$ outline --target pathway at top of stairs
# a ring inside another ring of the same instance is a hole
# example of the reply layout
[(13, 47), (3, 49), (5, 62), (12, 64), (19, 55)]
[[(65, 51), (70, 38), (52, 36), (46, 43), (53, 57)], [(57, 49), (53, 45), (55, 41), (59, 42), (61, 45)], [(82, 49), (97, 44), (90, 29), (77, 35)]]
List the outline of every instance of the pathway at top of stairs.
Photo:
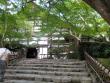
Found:
[(15, 65), (9, 65), (6, 70), (5, 77), (5, 79), (3, 83), (92, 83), (92, 80), (90, 74), (87, 72), (86, 65), (85, 61), (73, 60), (74, 59), (68, 60), (62, 60), (58, 59), (60, 60), (46, 59), (24, 59), (22, 60)]

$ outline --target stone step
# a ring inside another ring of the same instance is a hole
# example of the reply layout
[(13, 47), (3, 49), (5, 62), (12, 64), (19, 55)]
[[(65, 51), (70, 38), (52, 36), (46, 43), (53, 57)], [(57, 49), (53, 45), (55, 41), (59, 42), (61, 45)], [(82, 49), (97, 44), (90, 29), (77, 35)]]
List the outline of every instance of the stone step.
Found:
[(17, 64), (55, 64), (58, 65), (56, 64), (65, 65), (78, 65), (85, 64), (85, 61), (75, 62), (32, 62), (26, 61), (28, 62), (20, 62)]
[(34, 58), (30, 59), (32, 58), (27, 59), (29, 58), (25, 58), (21, 60), (24, 61), (39, 61), (37, 62), (42, 61), (40, 62), (45, 61), (52, 61), (50, 62), (58, 61), (56, 62), (60, 61), (59, 62), (65, 61), (64, 62), (68, 61), (66, 62), (70, 62), (81, 61), (78, 59), (32, 59)]
[(43, 75), (39, 75), (25, 74), (27, 75), (23, 74), (17, 74), (13, 75), (5, 74), (5, 79), (8, 80), (8, 79), (13, 80), (17, 80), (15, 79), (20, 80), (27, 80), (40, 81), (50, 82), (61, 83), (67, 83), (72, 81), (74, 83), (78, 82), (79, 83), (92, 83), (92, 82), (91, 78), (87, 77), (81, 77), (73, 76), (75, 77), (67, 76), (55, 76)]
[(19, 69), (14, 70), (10, 69), (11, 70), (6, 70), (6, 74), (20, 74), (18, 73), (27, 74), (31, 74), (44, 75), (50, 75), (63, 76), (88, 76), (90, 75), (86, 72), (70, 72), (56, 71), (45, 71), (37, 70), (39, 71), (33, 70), (17, 70)]
[(63, 71), (68, 72), (66, 71), (71, 72), (79, 72), (86, 71), (86, 69), (84, 68), (60, 68), (46, 67), (36, 67), (24, 66), (26, 67), (22, 66), (8, 66), (7, 70), (8, 69), (14, 69), (12, 70), (17, 69), (21, 70), (19, 69), (24, 70), (37, 70), (35, 71), (39, 70), (50, 71)]
[(85, 61), (81, 61), (72, 59), (63, 60), (65, 59), (59, 59), (55, 60), (51, 59), (23, 59), (20, 61), (16, 63), (18, 64), (10, 65), (8, 66), (6, 70), (5, 76), (5, 80), (4, 83), (92, 83), (92, 81), (90, 75), (87, 71), (86, 67), (86, 63)]
[(39, 81), (35, 81), (23, 80), (6, 80), (2, 83), (55, 83), (53, 82), (47, 82)]
[(63, 68), (83, 68), (87, 65), (83, 64), (79, 65), (66, 65), (54, 64), (19, 64), (16, 66), (23, 66), (27, 67), (25, 66), (34, 67), (53, 67), (57, 68), (55, 67), (60, 68), (60, 67)]
[(32, 62), (26, 61), (28, 62), (20, 62), (17, 64), (51, 64), (49, 65), (54, 64), (67, 65), (78, 65), (85, 64), (85, 62), (68, 62), (70, 63), (64, 62)]
[(29, 62), (33, 63), (34, 61), (34, 63), (39, 62), (47, 63), (45, 62), (50, 63), (69, 63), (74, 62), (72, 63), (77, 62), (85, 62), (83, 61), (82, 61), (71, 59), (66, 60), (62, 59), (61, 60), (57, 59), (56, 60), (54, 59), (25, 59), (19, 62), (22, 63)]

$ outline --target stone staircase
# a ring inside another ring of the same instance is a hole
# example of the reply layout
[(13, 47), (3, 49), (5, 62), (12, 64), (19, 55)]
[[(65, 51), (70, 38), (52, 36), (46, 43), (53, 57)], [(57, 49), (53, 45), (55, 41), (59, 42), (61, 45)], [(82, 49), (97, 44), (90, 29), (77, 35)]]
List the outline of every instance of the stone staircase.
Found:
[(20, 61), (15, 65), (10, 65), (7, 67), (5, 75), (5, 79), (3, 83), (93, 83), (92, 80), (92, 79), (90, 75), (87, 71), (86, 65), (85, 61), (73, 60), (74, 59), (68, 60), (60, 60), (44, 59), (24, 59)]

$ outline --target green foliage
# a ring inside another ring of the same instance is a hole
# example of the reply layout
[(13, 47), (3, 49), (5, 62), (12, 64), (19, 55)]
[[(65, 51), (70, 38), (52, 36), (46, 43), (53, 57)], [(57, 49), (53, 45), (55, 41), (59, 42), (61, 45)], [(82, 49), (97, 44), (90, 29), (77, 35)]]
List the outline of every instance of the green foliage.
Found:
[(105, 58), (98, 58), (98, 61), (101, 62), (101, 65), (102, 63), (105, 67), (110, 69), (110, 59), (108, 58), (109, 59)]
[[(0, 38), (1, 36), (0, 42), (0, 46), (4, 46), (5, 42), (9, 41), (7, 42), (12, 43), (14, 42), (12, 41), (19, 41), (21, 39), (25, 38), (29, 37), (27, 38), (31, 37), (31, 35), (32, 23), (31, 25), (28, 21), (28, 17), (27, 19), (26, 17), (23, 13), (19, 13), (19, 15), (16, 11), (16, 14), (14, 10), (13, 12), (13, 10), (15, 6), (13, 6), (14, 4), (15, 3), (11, 3), (6, 0), (6, 3), (5, 4), (1, 2), (2, 6), (1, 8), (0, 6), (0, 8), (2, 11), (0, 14)], [(12, 5), (13, 7), (9, 6)], [(5, 8), (2, 8), (3, 7)]]
[(7, 0), (0, 0), (0, 4), (6, 4), (7, 2)]
[[(42, 3), (43, 4), (45, 9), (48, 10), (48, 14), (49, 12), (47, 19), (45, 19), (47, 21), (44, 21), (44, 18), (42, 21), (45, 22), (46, 26), (45, 27), (46, 33), (48, 30), (50, 33), (50, 29), (65, 28), (69, 28), (72, 32), (74, 35), (78, 37), (82, 35), (96, 37), (105, 36), (105, 37), (109, 36), (109, 28), (110, 28), (109, 26), (100, 15), (89, 6), (81, 0), (64, 0), (56, 1), (58, 0), (51, 1), (47, 3), (46, 2), (42, 0), (41, 4)], [(48, 6), (44, 6), (47, 5), (48, 4)], [(49, 27), (49, 30), (48, 29)]]
[(45, 1), (47, 0), (40, 0), (39, 3), (39, 4), (33, 1), (21, 0), (13, 2), (10, 0), (11, 1), (5, 0), (1, 0), (0, 3), (1, 7), (0, 8), (0, 33), (1, 43), (7, 39), (7, 37), (10, 41), (19, 40), (23, 38), (30, 38), (32, 33), (31, 32), (32, 26), (33, 26), (31, 22), (28, 21), (35, 21), (40, 20), (41, 22), (41, 32), (44, 33), (49, 33), (49, 34), (53, 33), (59, 29), (69, 29), (68, 34), (72, 34), (70, 32), (77, 37), (79, 37), (79, 38), (84, 35), (84, 36), (101, 37), (106, 37), (105, 40), (108, 36), (109, 38), (110, 31), (110, 27), (101, 17), (98, 13), (91, 8), (85, 3), (81, 0), (51, 0)]

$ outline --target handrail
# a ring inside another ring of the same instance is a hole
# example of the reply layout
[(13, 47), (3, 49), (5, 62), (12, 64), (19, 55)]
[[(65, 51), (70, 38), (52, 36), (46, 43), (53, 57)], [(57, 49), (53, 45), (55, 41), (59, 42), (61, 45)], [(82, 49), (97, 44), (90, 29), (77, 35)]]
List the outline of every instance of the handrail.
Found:
[(110, 83), (110, 70), (106, 68), (100, 63), (92, 57), (86, 52), (85, 53), (85, 58), (87, 63), (90, 68), (94, 71), (101, 83)]
[(13, 60), (15, 62), (20, 59), (26, 56), (22, 56), (24, 55), (23, 51), (24, 53), (24, 49), (22, 52), (22, 49), (19, 50), (15, 53), (17, 54), (14, 53), (8, 56), (7, 59), (8, 64), (11, 64), (9, 63), (13, 64)]

